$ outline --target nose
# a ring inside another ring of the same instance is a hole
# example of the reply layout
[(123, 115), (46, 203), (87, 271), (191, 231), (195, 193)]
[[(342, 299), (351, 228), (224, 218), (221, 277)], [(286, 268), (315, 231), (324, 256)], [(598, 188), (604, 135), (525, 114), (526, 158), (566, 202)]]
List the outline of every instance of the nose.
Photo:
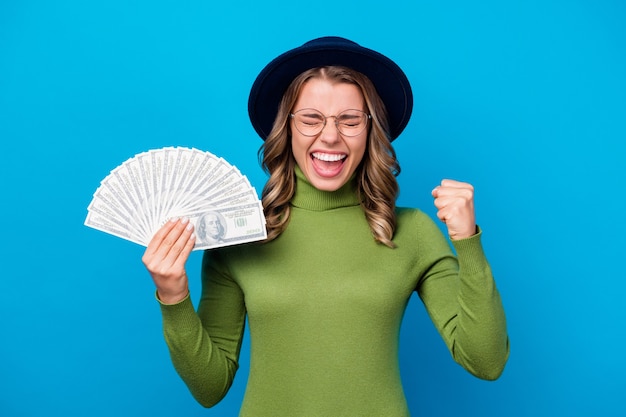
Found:
[(326, 122), (320, 134), (320, 138), (324, 143), (331, 144), (338, 142), (340, 134), (337, 127), (334, 119), (327, 118)]

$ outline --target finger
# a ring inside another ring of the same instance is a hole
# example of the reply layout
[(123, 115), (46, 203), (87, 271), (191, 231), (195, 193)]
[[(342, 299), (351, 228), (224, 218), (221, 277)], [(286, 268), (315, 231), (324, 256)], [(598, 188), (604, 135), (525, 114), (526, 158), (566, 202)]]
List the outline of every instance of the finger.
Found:
[(443, 179), (440, 184), (442, 187), (451, 188), (473, 188), (473, 187), (470, 183), (458, 181), (450, 179)]
[(464, 189), (473, 191), (473, 187), (470, 183), (462, 182), (454, 180), (447, 179), (443, 179), (439, 185), (434, 188), (432, 193), (434, 197), (441, 191), (449, 192), (456, 189), (462, 190)]
[(164, 238), (157, 252), (157, 253), (164, 261), (164, 265), (174, 265), (177, 259), (185, 247), (193, 231), (193, 225), (186, 217), (178, 221), (170, 232)]
[(468, 198), (472, 197), (474, 193), (474, 188), (469, 184), (462, 186), (438, 186), (433, 191), (437, 193), (432, 195), (436, 197), (453, 196), (457, 196), (461, 197)]
[(438, 209), (437, 217), (445, 223), (452, 220), (456, 218), (461, 218), (462, 214), (459, 207), (455, 205), (445, 205)]
[[(144, 255), (144, 263), (149, 270), (160, 273), (169, 269), (172, 265), (180, 249), (177, 250), (177, 243), (187, 230), (187, 238), (191, 231), (187, 228), (190, 224), (188, 219), (179, 219), (175, 218), (166, 223), (157, 233), (150, 243)], [(178, 248), (183, 247), (185, 243), (179, 243)], [(170, 253), (173, 249), (174, 253)]]
[(448, 206), (452, 207), (465, 208), (469, 208), (473, 207), (474, 203), (473, 198), (473, 193), (469, 191), (460, 191), (453, 193), (446, 193), (445, 191), (438, 194), (440, 195), (434, 199), (434, 205), (440, 209)]
[(162, 226), (152, 238), (147, 247), (145, 252), (145, 256), (152, 257), (157, 251), (165, 238), (171, 231), (175, 227), (179, 220), (178, 218), (173, 218)]
[(168, 254), (171, 260), (173, 267), (179, 267), (184, 268), (187, 259), (195, 244), (195, 231), (192, 223), (189, 222), (184, 225), (184, 229), (174, 245), (173, 245)]
[(441, 196), (434, 199), (434, 204), (438, 209), (442, 209), (448, 206), (453, 205), (457, 203), (459, 199), (457, 197), (453, 196)]
[(438, 212), (436, 214), (439, 220), (443, 222), (445, 224), (447, 221), (447, 215), (446, 210), (442, 209), (440, 210), (438, 210)]
[[(188, 235), (186, 240), (178, 256), (175, 260), (173, 267), (178, 268), (184, 269), (187, 260), (190, 254), (194, 247), (196, 239), (195, 232), (194, 234), (193, 229)], [(182, 239), (187, 233), (180, 237)]]

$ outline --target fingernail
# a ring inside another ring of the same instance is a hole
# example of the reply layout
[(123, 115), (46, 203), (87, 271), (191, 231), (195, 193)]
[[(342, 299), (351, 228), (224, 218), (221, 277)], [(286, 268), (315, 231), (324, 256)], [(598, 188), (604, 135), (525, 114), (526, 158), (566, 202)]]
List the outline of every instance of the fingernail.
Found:
[(174, 217), (170, 219), (170, 222), (174, 223), (178, 221), (178, 217)]
[(185, 224), (189, 222), (189, 219), (187, 217), (183, 217), (181, 221), (182, 224)]
[(193, 224), (191, 223), (189, 223), (186, 227), (187, 230), (192, 230), (193, 228)]

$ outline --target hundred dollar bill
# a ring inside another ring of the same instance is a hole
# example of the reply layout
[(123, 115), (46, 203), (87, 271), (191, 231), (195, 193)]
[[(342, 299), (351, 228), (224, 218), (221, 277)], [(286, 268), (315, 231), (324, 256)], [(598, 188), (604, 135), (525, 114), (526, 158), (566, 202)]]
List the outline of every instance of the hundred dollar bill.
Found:
[(187, 208), (186, 212), (200, 213), (216, 207), (221, 207), (219, 208), (237, 206), (255, 203), (259, 201), (256, 192), (254, 188), (250, 188), (237, 194), (225, 196), (221, 199), (205, 199), (197, 198), (195, 204)]
[[(225, 197), (221, 200), (211, 200), (213, 205), (217, 207), (220, 207), (236, 205), (249, 204), (258, 201), (258, 197), (254, 188), (250, 188), (238, 194), (233, 195), (229, 195)], [(264, 216), (263, 218), (264, 222), (265, 220)]]
[(267, 237), (265, 225), (265, 220), (261, 203), (255, 203), (229, 207), (217, 207), (211, 210), (186, 215), (195, 228), (196, 238), (194, 250), (206, 249), (226, 246), (261, 240)]
[(126, 176), (126, 167), (122, 166), (115, 169), (107, 178), (96, 192), (97, 197), (109, 203), (118, 210), (119, 213), (125, 213), (127, 217), (132, 217), (134, 220), (133, 228), (139, 231), (142, 235), (146, 235), (146, 232), (151, 228), (146, 217), (138, 215), (143, 212), (143, 205), (141, 199), (135, 196), (133, 192), (133, 187), (127, 174)]
[(121, 227), (116, 223), (96, 212), (89, 211), (84, 224), (92, 228), (106, 233), (132, 242), (143, 246), (147, 246), (146, 240), (139, 239), (132, 233)]
[(194, 195), (188, 194), (183, 198), (188, 202), (183, 206), (192, 211), (200, 211), (208, 205), (214, 206), (235, 205), (241, 204), (234, 201), (229, 205), (229, 198), (239, 199), (242, 193), (249, 191), (253, 191), (254, 200), (249, 202), (257, 201), (258, 199), (256, 191), (251, 185), (245, 176), (240, 176), (236, 178), (230, 178), (226, 181), (229, 183), (225, 186), (218, 189), (213, 189), (213, 194), (198, 194)]

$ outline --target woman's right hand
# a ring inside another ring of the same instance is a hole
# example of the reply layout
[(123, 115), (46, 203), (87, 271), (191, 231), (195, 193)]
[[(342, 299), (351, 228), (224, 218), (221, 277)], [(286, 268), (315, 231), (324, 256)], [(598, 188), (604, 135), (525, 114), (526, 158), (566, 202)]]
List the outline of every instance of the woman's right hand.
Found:
[(148, 270), (157, 288), (157, 294), (160, 301), (166, 304), (174, 304), (183, 300), (188, 295), (188, 281), (185, 269), (185, 264), (195, 243), (195, 236), (192, 223), (186, 218), (180, 219), (171, 219), (154, 235), (142, 257), (142, 261)]

